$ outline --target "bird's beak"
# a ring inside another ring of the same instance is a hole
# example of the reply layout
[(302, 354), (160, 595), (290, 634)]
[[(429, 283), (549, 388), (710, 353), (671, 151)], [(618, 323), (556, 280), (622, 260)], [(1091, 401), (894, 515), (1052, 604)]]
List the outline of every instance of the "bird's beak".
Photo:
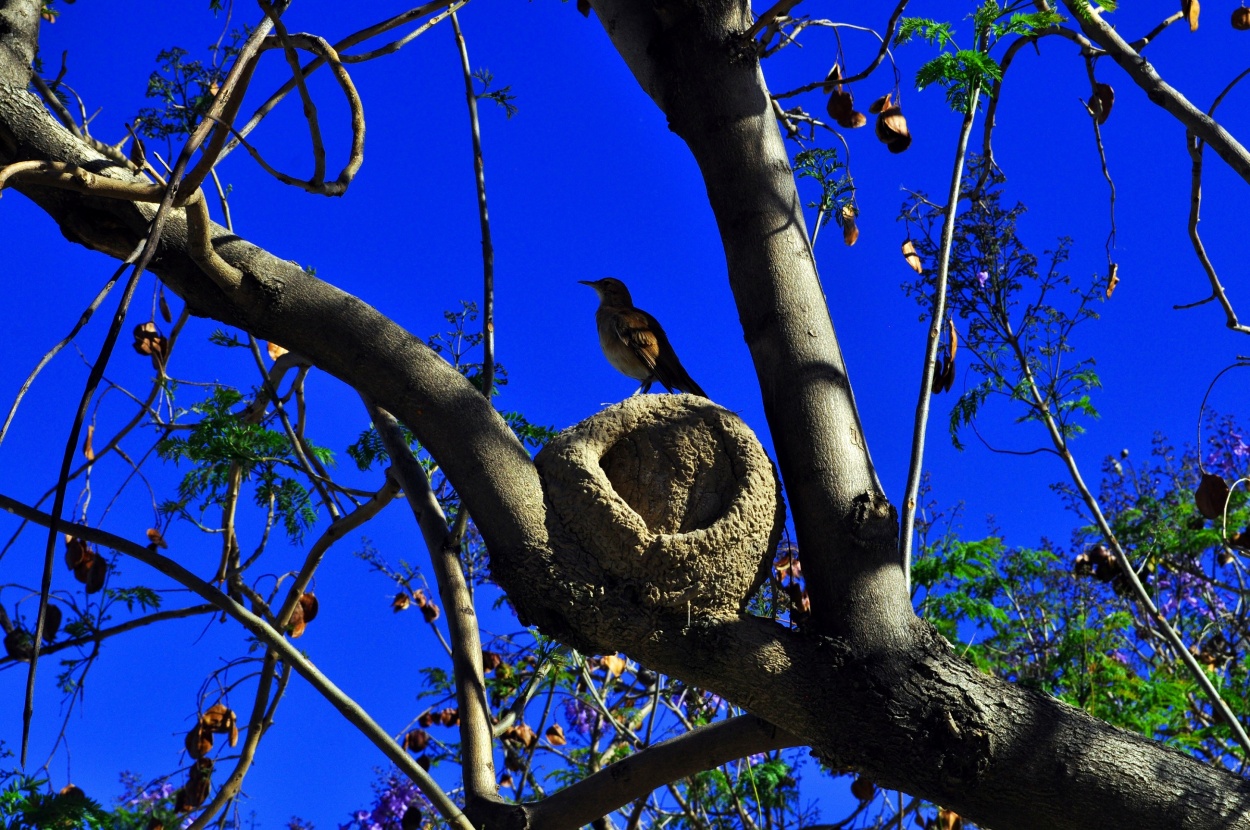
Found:
[(596, 286), (594, 281), (589, 281), (579, 280), (578, 283), (584, 285), (591, 286), (589, 287), (595, 288)]

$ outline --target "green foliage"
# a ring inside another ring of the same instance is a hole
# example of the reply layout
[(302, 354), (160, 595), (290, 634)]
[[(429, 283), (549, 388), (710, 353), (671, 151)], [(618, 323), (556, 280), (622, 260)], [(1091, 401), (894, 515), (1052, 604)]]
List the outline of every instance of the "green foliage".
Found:
[(807, 207), (817, 209), (821, 228), (833, 218), (840, 217), (844, 207), (853, 204), (855, 189), (844, 162), (840, 160), (836, 148), (816, 148), (800, 152), (794, 159), (794, 172), (800, 178), (810, 178), (818, 182), (821, 188), (821, 199), (817, 202), (808, 202)]
[(6, 830), (78, 830), (84, 828), (103, 830), (115, 826), (109, 813), (75, 787), (66, 793), (52, 793), (44, 791), (48, 782), (23, 775), (15, 775), (0, 793), (0, 820)]
[(917, 90), (922, 90), (931, 85), (938, 84), (944, 88), (948, 104), (955, 111), (964, 113), (971, 98), (972, 91), (992, 84), (1002, 78), (1002, 69), (990, 55), (974, 50), (958, 50), (953, 53), (944, 53), (922, 65), (917, 72), (915, 82)]
[(225, 44), (208, 47), (213, 53), (213, 61), (188, 60), (189, 51), (178, 46), (162, 51), (157, 55), (158, 69), (150, 75), (145, 96), (158, 100), (159, 106), (140, 109), (137, 121), (137, 131), (148, 138), (165, 139), (181, 135), (189, 135), (212, 105), (217, 91), (224, 82), (228, 72), (227, 65), (239, 55), (241, 41), (246, 38), (248, 32), (235, 30)]
[(903, 45), (918, 37), (931, 45), (941, 49), (953, 40), (953, 27), (951, 23), (940, 22), (926, 18), (919, 18), (905, 17), (900, 20), (894, 43), (895, 47)]
[(494, 90), (490, 89), (494, 79), (493, 75), (487, 68), (480, 68), (472, 73), (472, 77), (481, 84), (482, 90), (476, 94), (478, 99), (485, 99), (493, 101), (504, 109), (509, 120), (519, 111), (515, 104), (516, 96), (511, 90), (511, 86), (504, 86)]
[[(960, 204), (968, 206), (957, 215), (949, 268), (948, 299), (951, 314), (964, 322), (960, 354), (971, 353), (969, 372), (981, 379), (961, 394), (950, 415), (950, 431), (953, 443), (961, 449), (960, 432), (973, 423), (991, 397), (1002, 396), (1014, 402), (1022, 412), (1017, 421), (1039, 421), (1050, 416), (1066, 439), (1083, 433), (1082, 419), (1098, 417), (1090, 393), (1101, 386), (1092, 359), (1073, 359), (1075, 328), (1098, 317), (1093, 305), (1101, 296), (1098, 277), (1078, 285), (1062, 271), (1072, 241), (1062, 237), (1042, 265), (1019, 238), (1016, 225), (1025, 212), (1024, 205), (1002, 206), (1003, 175), (987, 170), (984, 159), (974, 158), (970, 163)], [(902, 214), (922, 262), (935, 262), (943, 213), (918, 194), (905, 203)], [(902, 286), (925, 310), (920, 319), (927, 320), (935, 286), (935, 269), (925, 268), (919, 278)]]
[[(287, 435), (250, 420), (245, 412), (235, 413), (231, 408), (243, 401), (243, 395), (232, 389), (217, 386), (205, 400), (191, 407), (190, 413), (202, 416), (190, 429), (188, 438), (170, 437), (158, 442), (157, 451), (162, 459), (179, 464), (186, 460), (193, 465), (179, 485), (179, 501), (162, 504), (162, 512), (186, 515), (188, 502), (197, 502), (201, 512), (212, 506), (223, 506), (232, 472), (255, 483), (255, 502), (262, 507), (271, 505), (292, 541), (299, 541), (317, 518), (307, 488), (298, 480), (282, 471), (299, 468), (296, 454)], [(307, 451), (324, 464), (332, 462), (332, 453), (305, 441)]]
[(161, 596), (151, 589), (140, 586), (126, 588), (105, 588), (104, 593), (106, 598), (114, 601), (124, 603), (128, 611), (133, 612), (137, 606), (141, 611), (155, 610), (161, 606), (162, 600)]
[(533, 449), (540, 449), (560, 433), (553, 427), (533, 424), (521, 412), (504, 412), (502, 417), (520, 441), (527, 446)]
[(1006, 36), (1021, 36), (1026, 37), (1060, 22), (1064, 18), (1051, 10), (1024, 13), (1013, 11), (1020, 5), (1002, 6), (994, 0), (984, 0), (972, 14), (973, 48), (959, 48), (955, 42), (953, 25), (925, 18), (902, 18), (894, 41), (897, 46), (919, 38), (942, 52), (921, 66), (917, 73), (915, 83), (918, 91), (935, 84), (945, 88), (947, 102), (956, 112), (966, 112), (975, 91), (992, 85), (1002, 79), (1002, 68), (989, 52)]

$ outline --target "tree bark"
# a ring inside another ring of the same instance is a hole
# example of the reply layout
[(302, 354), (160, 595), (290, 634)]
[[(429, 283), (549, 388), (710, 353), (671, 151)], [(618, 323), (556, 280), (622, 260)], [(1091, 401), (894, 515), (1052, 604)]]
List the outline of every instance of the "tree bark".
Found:
[[(800, 206), (753, 48), (741, 35), (751, 21), (746, 4), (637, 4), (603, 0), (599, 14), (632, 70), (689, 146), (703, 173), (725, 246), (729, 277), (755, 363), (817, 610), (811, 631), (794, 631), (755, 617), (709, 623), (675, 618), (628, 641), (627, 653), (643, 664), (719, 694), (788, 732), (804, 736), (834, 768), (853, 768), (886, 785), (940, 803), (987, 826), (1001, 828), (1123, 828), (1129, 830), (1250, 827), (1250, 784), (1218, 768), (1110, 726), (1062, 703), (977, 672), (912, 613), (897, 560), (896, 521), (873, 470), (802, 220)], [(216, 226), (211, 231), (217, 252), (244, 275), (242, 289), (227, 297), (186, 253), (186, 225), (180, 212), (171, 217), (151, 269), (196, 312), (298, 351), (400, 418), (437, 460), (475, 518), (490, 551), (493, 572), (525, 620), (558, 638), (577, 637), (569, 610), (549, 602), (552, 571), (541, 482), (525, 450), (477, 389), (418, 340), (372, 307)], [(26, 159), (59, 160), (124, 178), (128, 175), (70, 134), (25, 90), (32, 34), (29, 0), (0, 1), (0, 165)], [(23, 185), (71, 241), (123, 257), (145, 232), (152, 207)], [(562, 828), (561, 817), (516, 806), (507, 824)]]

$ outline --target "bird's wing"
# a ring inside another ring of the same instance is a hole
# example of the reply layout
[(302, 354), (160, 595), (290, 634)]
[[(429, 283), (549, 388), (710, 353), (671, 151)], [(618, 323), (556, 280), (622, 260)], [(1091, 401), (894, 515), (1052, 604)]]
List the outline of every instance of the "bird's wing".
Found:
[(656, 336), (664, 337), (658, 324), (650, 315), (637, 309), (620, 310), (614, 317), (615, 334), (622, 344), (629, 348), (650, 373), (654, 374), (659, 353), (659, 341)]
[(706, 394), (685, 370), (662, 330), (657, 327), (656, 332), (659, 340), (658, 347), (658, 357), (653, 371), (656, 379), (668, 390), (673, 391), (690, 393), (707, 398)]

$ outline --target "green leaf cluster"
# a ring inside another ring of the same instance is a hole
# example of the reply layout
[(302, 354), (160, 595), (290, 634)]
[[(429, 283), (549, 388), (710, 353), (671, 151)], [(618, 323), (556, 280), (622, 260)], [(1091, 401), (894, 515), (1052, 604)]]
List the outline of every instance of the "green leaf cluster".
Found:
[[(255, 501), (261, 507), (271, 504), (291, 540), (298, 541), (317, 518), (308, 489), (286, 471), (299, 469), (294, 450), (286, 434), (251, 421), (231, 408), (244, 401), (238, 390), (217, 386), (205, 400), (191, 407), (190, 412), (201, 417), (191, 427), (188, 437), (170, 437), (158, 442), (157, 452), (162, 459), (179, 464), (190, 461), (192, 468), (178, 485), (179, 501), (162, 504), (163, 512), (186, 515), (188, 502), (197, 502), (201, 512), (209, 507), (223, 505), (232, 470), (237, 468), (242, 478), (253, 482)], [(307, 442), (307, 450), (322, 463), (332, 463), (332, 453)]]

